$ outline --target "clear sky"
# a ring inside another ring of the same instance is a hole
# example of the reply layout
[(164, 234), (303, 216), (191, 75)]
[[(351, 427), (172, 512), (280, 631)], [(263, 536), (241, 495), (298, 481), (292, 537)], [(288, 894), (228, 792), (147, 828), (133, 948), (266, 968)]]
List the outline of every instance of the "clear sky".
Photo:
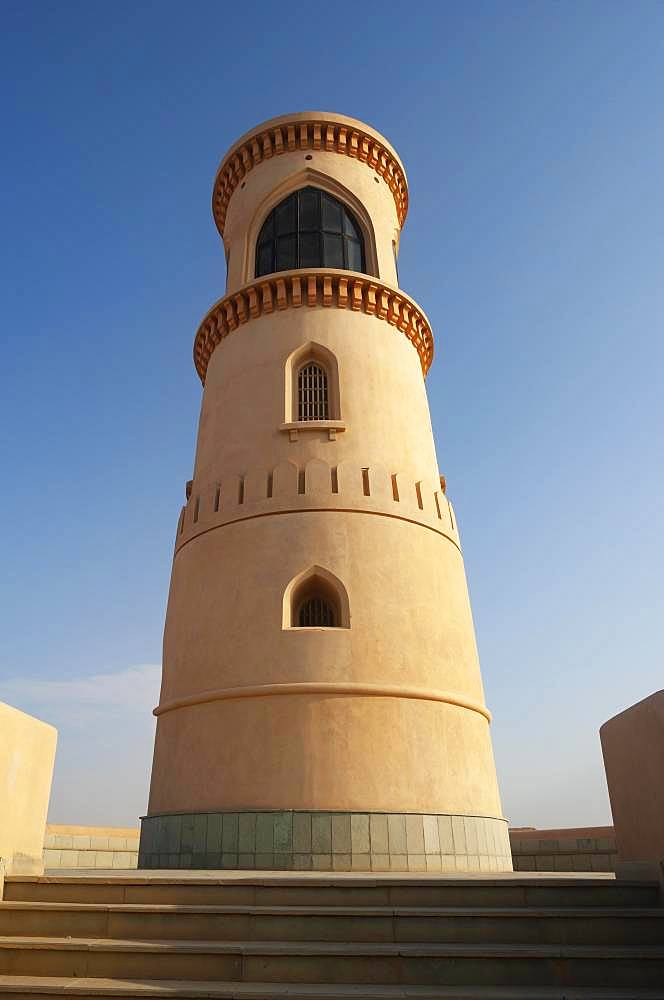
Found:
[(412, 203), (401, 242), (400, 283), (423, 307), (433, 323), (437, 356), (427, 383), (440, 462), (461, 528), (505, 813), (514, 825), (582, 825), (611, 821), (597, 732), (603, 720), (663, 686), (662, 398), (664, 287), (664, 2), (573, 2), (254, 4), (3, 0), (0, 45), (2, 120), (2, 389), (1, 393), (3, 569), (0, 594), (0, 698), (53, 722), (61, 731), (50, 819), (56, 822), (134, 823), (146, 804), (164, 613), (176, 521), (192, 466), (201, 389), (190, 356), (197, 322), (224, 290), (224, 255), (210, 212), (212, 180), (221, 155), (240, 134), (266, 118), (296, 110), (334, 110), (365, 120), (390, 138), (406, 165)]

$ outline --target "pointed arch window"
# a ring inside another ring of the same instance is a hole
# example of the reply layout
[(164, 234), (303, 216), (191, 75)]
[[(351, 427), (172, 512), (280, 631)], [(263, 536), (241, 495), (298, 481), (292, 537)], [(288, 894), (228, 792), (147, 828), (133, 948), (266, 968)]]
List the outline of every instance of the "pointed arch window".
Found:
[(300, 574), (289, 583), (284, 593), (283, 604), (283, 628), (305, 629), (320, 628), (343, 629), (350, 627), (350, 612), (348, 595), (342, 582), (332, 573), (319, 566), (315, 566)]
[(366, 273), (364, 242), (360, 228), (354, 216), (344, 204), (325, 191), (309, 186), (292, 193), (271, 211), (260, 230), (256, 248), (255, 277), (280, 271), (302, 268), (327, 267)]

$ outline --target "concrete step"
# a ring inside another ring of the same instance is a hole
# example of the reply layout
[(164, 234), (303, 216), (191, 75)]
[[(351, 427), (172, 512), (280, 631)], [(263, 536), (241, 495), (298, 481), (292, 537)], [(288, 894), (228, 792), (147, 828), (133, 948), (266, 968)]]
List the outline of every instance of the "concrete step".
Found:
[(103, 904), (0, 902), (0, 935), (165, 940), (244, 941), (281, 941), (422, 942), (496, 944), (664, 944), (664, 908), (594, 908), (590, 920), (587, 908), (486, 908), (333, 907), (187, 906), (148, 904)]
[(25, 937), (0, 937), (0, 975), (112, 978), (119, 975), (140, 980), (233, 981), (290, 983), (457, 986), (593, 986), (639, 988), (664, 985), (664, 946), (624, 946), (417, 944), (278, 942), (160, 941)]
[(349, 877), (313, 877), (304, 872), (300, 878), (284, 877), (280, 874), (242, 877), (220, 876), (216, 873), (199, 873), (183, 878), (153, 875), (101, 876), (63, 875), (35, 877), (10, 876), (5, 879), (4, 899), (11, 901), (31, 901), (195, 905), (298, 906), (321, 905), (329, 906), (502, 907), (520, 906), (551, 907), (648, 907), (657, 905), (659, 889), (655, 883), (616, 881), (610, 878), (487, 878), (406, 878), (400, 877), (364, 878), (353, 874)]
[(175, 998), (179, 1000), (203, 1000), (208, 997), (223, 1000), (342, 1000), (661, 1000), (662, 989), (618, 989), (611, 987), (518, 987), (466, 986), (458, 987), (345, 985), (341, 984), (295, 984), (226, 982), (146, 981), (87, 978), (77, 978), (0, 976), (0, 995), (5, 1000), (27, 1000), (36, 996), (46, 1000), (59, 997), (98, 998), (108, 997), (117, 1000), (140, 998)]
[(562, 988), (512, 987), (508, 988), (476, 986), (452, 987), (406, 986), (358, 986), (339, 984), (286, 984), (262, 983), (111, 980), (107, 979), (45, 977), (36, 979), (31, 977), (0, 976), (0, 995), (7, 1000), (16, 1000), (38, 996), (43, 998), (68, 996), (84, 998), (99, 997), (127, 998), (146, 997), (181, 998), (185, 1000), (202, 1000), (207, 997), (222, 1000), (281, 1000), (286, 997), (301, 1000), (518, 1000), (661, 1000), (661, 989), (621, 989), (597, 987)]

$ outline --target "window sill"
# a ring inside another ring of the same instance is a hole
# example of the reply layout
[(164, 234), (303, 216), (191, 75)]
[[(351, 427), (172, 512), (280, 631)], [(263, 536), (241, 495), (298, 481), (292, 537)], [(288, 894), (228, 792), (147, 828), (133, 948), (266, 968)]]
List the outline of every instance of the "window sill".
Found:
[(286, 625), (282, 627), (284, 631), (309, 632), (336, 632), (349, 630), (350, 626), (345, 625), (333, 626), (304, 626)]
[(279, 430), (283, 432), (288, 432), (291, 441), (296, 441), (300, 432), (313, 431), (327, 431), (330, 440), (335, 440), (337, 432), (342, 432), (347, 429), (345, 421), (339, 420), (312, 420), (310, 421), (300, 421), (284, 423), (280, 425)]

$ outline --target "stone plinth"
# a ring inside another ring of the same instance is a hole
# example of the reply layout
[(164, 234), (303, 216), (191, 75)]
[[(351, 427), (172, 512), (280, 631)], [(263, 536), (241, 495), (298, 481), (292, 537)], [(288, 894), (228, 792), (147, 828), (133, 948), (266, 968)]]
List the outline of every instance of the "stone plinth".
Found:
[(188, 868), (201, 869), (229, 869), (369, 871), (508, 871), (512, 867), (507, 822), (502, 818), (480, 816), (286, 811), (163, 815), (143, 818), (139, 867), (150, 869)]
[(0, 702), (0, 858), (7, 874), (41, 874), (43, 870), (42, 854), (57, 739), (57, 729)]
[(632, 878), (641, 874), (647, 877), (661, 877), (664, 852), (664, 690), (656, 693), (627, 709), (604, 724), (600, 730), (600, 734), (618, 849), (617, 874)]

